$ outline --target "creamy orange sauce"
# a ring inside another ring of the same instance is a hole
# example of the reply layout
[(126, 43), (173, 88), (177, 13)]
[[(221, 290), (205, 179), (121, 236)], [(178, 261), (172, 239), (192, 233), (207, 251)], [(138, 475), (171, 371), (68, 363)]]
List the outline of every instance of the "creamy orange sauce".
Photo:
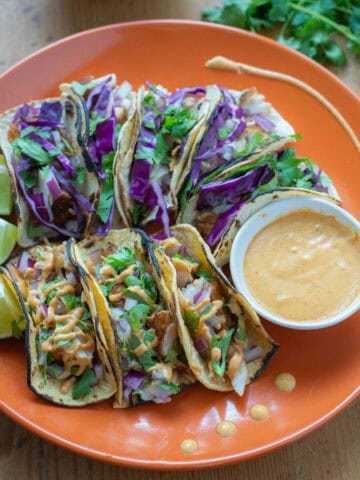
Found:
[(349, 306), (359, 292), (360, 282), (360, 243), (359, 236), (351, 230), (341, 224), (333, 217), (307, 210), (303, 210), (280, 217), (260, 231), (252, 241), (245, 255), (244, 264), (245, 281), (252, 295), (266, 310), (283, 318), (299, 322), (322, 320), (338, 313)]
[(219, 436), (223, 437), (224, 438), (229, 437), (235, 434), (237, 430), (236, 426), (233, 422), (229, 421), (221, 421), (217, 424), (215, 429)]
[(260, 404), (256, 404), (251, 407), (249, 411), (249, 414), (251, 418), (257, 421), (261, 421), (266, 419), (267, 418), (268, 418), (269, 413), (268, 408), (266, 405)]
[(276, 388), (281, 392), (290, 392), (295, 388), (296, 384), (296, 380), (294, 376), (292, 374), (288, 373), (279, 373), (275, 378), (275, 379), (274, 383)]
[(198, 445), (196, 441), (192, 439), (186, 439), (181, 442), (180, 447), (181, 451), (185, 454), (191, 454), (195, 453), (198, 449)]

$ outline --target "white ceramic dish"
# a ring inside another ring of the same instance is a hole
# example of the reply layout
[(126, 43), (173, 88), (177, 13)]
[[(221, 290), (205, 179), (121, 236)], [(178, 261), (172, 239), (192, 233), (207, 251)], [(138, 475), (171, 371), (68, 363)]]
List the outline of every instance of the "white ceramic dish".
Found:
[(230, 258), (230, 268), (233, 281), (237, 289), (246, 297), (258, 314), (270, 321), (279, 325), (295, 329), (315, 329), (327, 327), (334, 325), (346, 319), (356, 312), (360, 307), (360, 292), (356, 297), (352, 303), (340, 313), (329, 317), (323, 320), (300, 322), (289, 320), (279, 317), (268, 311), (253, 297), (248, 288), (244, 276), (244, 260), (246, 252), (253, 238), (265, 227), (279, 217), (300, 210), (311, 210), (326, 215), (335, 217), (337, 221), (356, 232), (360, 235), (360, 224), (355, 218), (342, 208), (331, 202), (321, 199), (309, 197), (296, 197), (275, 201), (269, 204), (254, 214), (241, 228), (235, 238), (232, 248)]

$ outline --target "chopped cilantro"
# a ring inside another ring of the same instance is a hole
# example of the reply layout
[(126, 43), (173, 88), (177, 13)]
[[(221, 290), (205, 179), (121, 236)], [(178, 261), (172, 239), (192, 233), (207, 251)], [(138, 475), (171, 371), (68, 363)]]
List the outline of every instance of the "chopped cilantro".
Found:
[(113, 254), (106, 257), (101, 258), (119, 273), (126, 269), (130, 265), (136, 263), (135, 255), (134, 251), (127, 247), (123, 247)]
[(212, 348), (216, 347), (221, 349), (221, 357), (220, 361), (211, 361), (211, 365), (215, 373), (219, 376), (223, 377), (225, 372), (226, 362), (226, 356), (234, 329), (230, 329), (220, 340), (214, 334), (212, 337), (212, 342), (211, 344)]
[(102, 116), (100, 116), (95, 112), (93, 111), (89, 119), (89, 130), (90, 136), (94, 135), (94, 134), (96, 131), (97, 125), (106, 121), (106, 118)]
[(26, 189), (29, 189), (34, 187), (36, 182), (36, 178), (34, 174), (30, 171), (26, 170), (22, 170), (18, 172), (20, 173), (19, 174), (23, 180), (25, 185)]
[(105, 297), (109, 297), (108, 296), (113, 288), (114, 282), (107, 282), (109, 283), (102, 284), (101, 283), (100, 288), (102, 292)]
[(16, 150), (19, 154), (24, 154), (28, 157), (36, 161), (40, 165), (44, 165), (48, 164), (51, 160), (51, 156), (40, 144), (33, 140), (27, 137), (19, 137), (11, 144)]
[(144, 304), (137, 304), (129, 309), (127, 319), (132, 330), (137, 330), (141, 329), (145, 321), (145, 319), (148, 313), (149, 313), (150, 307)]
[(152, 356), (156, 355), (156, 352), (153, 350), (146, 350), (142, 355), (138, 357), (138, 360), (141, 365), (145, 371), (147, 371), (155, 365), (156, 363), (152, 358)]
[(63, 339), (65, 340), (60, 340), (55, 344), (55, 348), (60, 348), (64, 347), (70, 343), (71, 339)]
[(156, 99), (154, 94), (150, 91), (148, 91), (144, 97), (142, 101), (142, 104), (143, 108), (154, 108), (156, 104)]
[(143, 341), (146, 346), (148, 346), (155, 338), (154, 331), (153, 329), (149, 329), (144, 331), (144, 337)]
[(141, 286), (142, 284), (141, 280), (134, 275), (128, 275), (128, 276), (124, 278), (124, 282), (126, 286)]
[(222, 140), (226, 138), (232, 133), (232, 129), (231, 128), (221, 127), (218, 130), (217, 135), (218, 133), (218, 138)]
[(169, 363), (174, 364), (177, 362), (178, 352), (174, 349), (173, 348), (168, 350), (166, 356), (165, 361)]
[(180, 392), (181, 391), (181, 387), (172, 383), (158, 382), (157, 385), (166, 390), (170, 391), (170, 392), (175, 394)]
[(141, 218), (144, 217), (148, 209), (146, 206), (146, 205), (136, 203), (133, 210), (132, 214), (134, 225), (138, 225), (138, 222), (139, 224)]
[(132, 351), (136, 350), (141, 344), (142, 343), (138, 336), (134, 334), (131, 334), (128, 341), (129, 342), (129, 346)]
[(200, 266), (199, 267), (196, 272), (196, 273), (198, 277), (202, 277), (206, 280), (210, 282), (214, 281), (214, 277), (210, 274), (209, 274), (207, 270), (206, 270)]
[(177, 107), (173, 105), (170, 105), (165, 112), (165, 118), (161, 130), (163, 133), (167, 133), (176, 138), (181, 138), (185, 136), (191, 129), (195, 124), (197, 120), (195, 112), (191, 110), (181, 107)]
[(245, 341), (247, 337), (247, 331), (245, 326), (243, 325), (239, 325), (237, 329), (237, 333), (240, 339), (240, 340)]
[(67, 313), (74, 309), (75, 308), (82, 307), (85, 305), (84, 304), (81, 300), (81, 298), (74, 295), (69, 294), (65, 294), (60, 297), (61, 300), (64, 304), (66, 308)]
[(95, 379), (95, 375), (88, 365), (84, 371), (82, 375), (77, 379), (73, 387), (72, 394), (73, 399), (77, 400), (82, 398), (90, 393), (91, 389), (91, 385)]

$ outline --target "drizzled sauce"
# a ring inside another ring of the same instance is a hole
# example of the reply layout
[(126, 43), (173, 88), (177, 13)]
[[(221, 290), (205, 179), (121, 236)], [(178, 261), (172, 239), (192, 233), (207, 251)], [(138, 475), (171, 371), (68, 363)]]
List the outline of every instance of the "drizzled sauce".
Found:
[(292, 374), (288, 373), (281, 373), (276, 376), (276, 377), (274, 381), (275, 387), (281, 392), (290, 392), (295, 388), (296, 384), (296, 380), (294, 376)]
[(249, 413), (251, 418), (257, 421), (261, 421), (267, 419), (269, 414), (268, 408), (266, 405), (260, 404), (255, 404), (250, 408)]
[(181, 442), (180, 447), (181, 451), (185, 454), (191, 454), (195, 453), (198, 449), (198, 445), (196, 441), (192, 439), (186, 439)]
[(218, 435), (224, 438), (229, 437), (235, 434), (237, 430), (236, 426), (233, 422), (229, 421), (220, 421), (216, 426), (215, 430)]

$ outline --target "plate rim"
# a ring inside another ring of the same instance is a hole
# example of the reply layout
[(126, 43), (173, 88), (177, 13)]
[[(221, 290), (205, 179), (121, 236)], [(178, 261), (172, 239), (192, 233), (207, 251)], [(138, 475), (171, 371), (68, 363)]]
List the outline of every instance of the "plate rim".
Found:
[[(262, 446), (228, 455), (201, 459), (195, 457), (182, 461), (153, 460), (135, 459), (130, 457), (111, 454), (74, 443), (41, 427), (20, 414), (7, 403), (0, 399), (0, 410), (24, 427), (44, 439), (73, 452), (84, 455), (92, 459), (131, 468), (136, 468), (150, 470), (179, 470), (202, 469), (213, 467), (218, 467), (236, 463), (272, 452), (284, 446), (289, 445), (302, 438), (324, 425), (342, 411), (360, 396), (360, 385), (359, 385), (337, 405), (321, 417), (293, 433), (285, 436), (276, 441)], [(291, 49), (270, 38), (238, 28), (196, 20), (176, 19), (160, 19), (140, 20), (125, 22), (119, 22), (84, 30), (61, 38), (35, 51), (21, 59), (0, 74), (0, 83), (20, 67), (30, 62), (35, 58), (42, 55), (48, 51), (70, 42), (71, 43), (74, 39), (120, 28), (128, 28), (145, 25), (186, 25), (217, 30), (226, 30), (235, 34), (257, 39), (288, 52), (306, 62), (312, 67), (319, 69), (349, 95), (360, 104), (360, 99), (357, 94), (331, 71), (301, 53)], [(353, 125), (353, 119), (348, 122)]]

